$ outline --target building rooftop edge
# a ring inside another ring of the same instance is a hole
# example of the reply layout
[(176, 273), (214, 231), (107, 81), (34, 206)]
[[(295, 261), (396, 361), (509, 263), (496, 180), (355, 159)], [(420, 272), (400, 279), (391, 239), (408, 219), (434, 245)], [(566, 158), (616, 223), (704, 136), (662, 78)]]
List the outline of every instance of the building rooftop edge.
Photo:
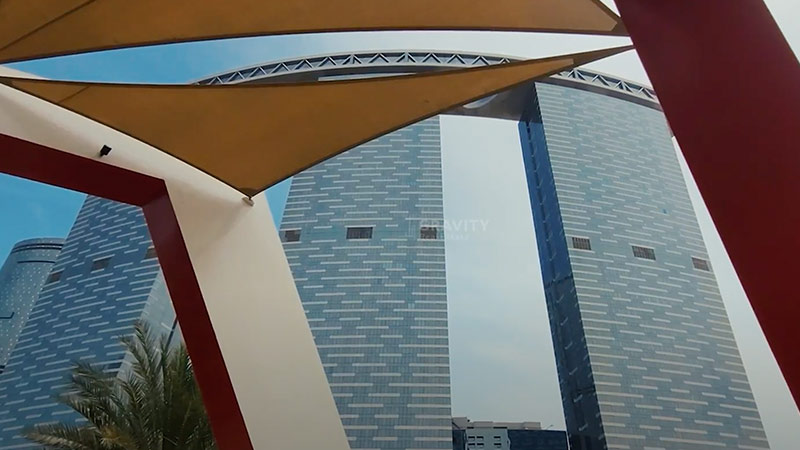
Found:
[(523, 421), (519, 422), (499, 421), (491, 421), (477, 420), (473, 421), (466, 417), (453, 417), (452, 421), (454, 425), (463, 428), (503, 428), (511, 430), (537, 430), (544, 431), (541, 426), (541, 422), (537, 421)]
[(320, 53), (266, 61), (259, 64), (251, 64), (211, 74), (195, 80), (189, 83), (201, 83), (205, 81), (239, 72), (261, 67), (269, 64), (288, 63), (296, 61), (323, 59), (327, 57), (336, 57), (354, 55), (358, 55), (402, 53), (450, 54), (469, 55), (478, 55), (491, 58), (504, 59), (511, 61), (518, 61), (526, 59), (521, 57), (496, 53), (471, 52), (451, 50), (413, 49), (386, 49), (384, 50), (366, 50)]
[[(336, 52), (281, 59), (222, 72), (194, 81), (195, 84), (238, 84), (270, 79), (280, 79), (289, 75), (298, 75), (331, 72), (341, 73), (350, 70), (357, 72), (384, 67), (398, 72), (397, 68), (419, 68), (420, 71), (425, 70), (496, 65), (522, 60), (525, 58), (497, 54), (473, 52), (438, 50), (381, 50), (370, 51)], [(621, 93), (640, 103), (643, 101), (657, 105), (658, 101), (656, 94), (650, 86), (605, 73), (581, 68), (573, 68), (547, 78), (542, 81), (568, 81), (571, 88), (585, 88), (596, 93), (613, 92), (619, 97)]]
[(65, 238), (44, 237), (39, 238), (30, 238), (19, 241), (12, 246), (12, 252), (22, 247), (33, 245), (42, 245), (40, 244), (63, 246), (65, 242)]

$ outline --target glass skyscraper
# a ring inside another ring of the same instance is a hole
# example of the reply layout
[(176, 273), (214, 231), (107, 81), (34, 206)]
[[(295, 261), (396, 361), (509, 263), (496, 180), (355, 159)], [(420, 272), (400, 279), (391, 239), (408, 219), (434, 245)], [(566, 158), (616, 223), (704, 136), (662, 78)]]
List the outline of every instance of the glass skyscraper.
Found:
[(13, 247), (0, 272), (0, 375), (4, 370), (11, 350), (14, 346), (44, 283), (63, 246), (64, 240), (53, 238), (23, 240)]
[(524, 156), (567, 425), (572, 449), (650, 449), (769, 448), (679, 165), (666, 121), (657, 104), (636, 96), (536, 82), (528, 112), (520, 126)]
[[(577, 450), (617, 449), (694, 450), (713, 448), (767, 449), (767, 442), (674, 150), (667, 125), (652, 89), (577, 68), (448, 112), (518, 121), (570, 445)], [(440, 126), (436, 117), (385, 135), (294, 176), (280, 229), (281, 239), (352, 449), (450, 449), (452, 442)], [(0, 307), (25, 296), (17, 317), (23, 327), (0, 380), (0, 450), (37, 447), (19, 436), (24, 427), (47, 422), (77, 422), (81, 419), (54, 400), (65, 389), (74, 360), (95, 360), (114, 373), (126, 367), (126, 356), (118, 341), (140, 319), (168, 333), (176, 330), (174, 315), (140, 209), (89, 196), (55, 263), (45, 257), (24, 296), (0, 291)], [(317, 81), (507, 63), (509, 58), (491, 55), (399, 51), (329, 55), (269, 63), (211, 77), (202, 84)], [(44, 282), (37, 301), (32, 293)]]
[(293, 178), (280, 230), (284, 248), (352, 449), (452, 449), (444, 241), (439, 118), (433, 118), (391, 133), (306, 170)]
[[(440, 129), (439, 118), (431, 118), (374, 140), (317, 165), (293, 177), (279, 233), (347, 435), (352, 449), (452, 449), (452, 438), (448, 331)], [(326, 55), (263, 64), (207, 78), (199, 84), (258, 83), (335, 80), (509, 62), (506, 57), (487, 55), (401, 51)], [(466, 114), (481, 114), (479, 109), (469, 109)]]
[(52, 267), (9, 358), (5, 372), (0, 375), (0, 449), (40, 448), (19, 435), (24, 429), (33, 425), (52, 422), (79, 423), (84, 419), (56, 400), (68, 386), (71, 369), (77, 361), (88, 361), (102, 364), (108, 372), (117, 372), (126, 367), (129, 358), (119, 341), (120, 336), (131, 334), (135, 321), (147, 321), (158, 332), (171, 332), (174, 328), (174, 314), (140, 208), (89, 196), (83, 205), (58, 257)]
[[(571, 449), (613, 449), (692, 450), (712, 448), (769, 448), (679, 166), (666, 121), (652, 89), (592, 71), (573, 69), (447, 112), (518, 121)], [(449, 401), (446, 300), (441, 229), (433, 230), (441, 215), (441, 183), (439, 162), (438, 127), (434, 118), (383, 137), (305, 171), (294, 178), (280, 232), (352, 448), (447, 448)], [(446, 52), (393, 51), (332, 54), (262, 64), (206, 78), (201, 84), (252, 83), (325, 80), (502, 64), (513, 60), (502, 56)], [(424, 149), (430, 158), (429, 176), (413, 167), (427, 167), (412, 158)]]

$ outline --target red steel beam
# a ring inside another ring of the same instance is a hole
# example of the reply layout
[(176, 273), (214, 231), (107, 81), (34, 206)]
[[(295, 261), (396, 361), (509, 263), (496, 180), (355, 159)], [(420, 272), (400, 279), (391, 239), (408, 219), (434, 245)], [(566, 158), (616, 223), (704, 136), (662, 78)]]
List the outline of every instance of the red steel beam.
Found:
[(800, 405), (800, 324), (800, 294), (795, 277), (800, 277), (800, 143), (800, 64), (762, 0), (616, 0), (621, 16), (656, 91), (670, 125), (679, 143), (752, 306), (797, 404)]

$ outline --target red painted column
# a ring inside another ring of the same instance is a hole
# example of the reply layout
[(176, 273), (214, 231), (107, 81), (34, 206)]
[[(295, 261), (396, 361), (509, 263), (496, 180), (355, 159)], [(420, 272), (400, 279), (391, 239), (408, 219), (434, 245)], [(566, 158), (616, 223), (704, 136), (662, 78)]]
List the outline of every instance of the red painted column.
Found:
[(164, 185), (163, 193), (142, 206), (143, 211), (181, 330), (188, 351), (191, 358), (195, 377), (198, 383), (216, 442), (220, 450), (253, 450), (253, 446), (210, 318), (205, 303), (171, 200)]
[(796, 401), (800, 405), (800, 239), (800, 65), (762, 0), (616, 0), (619, 10), (652, 83), (764, 332)]

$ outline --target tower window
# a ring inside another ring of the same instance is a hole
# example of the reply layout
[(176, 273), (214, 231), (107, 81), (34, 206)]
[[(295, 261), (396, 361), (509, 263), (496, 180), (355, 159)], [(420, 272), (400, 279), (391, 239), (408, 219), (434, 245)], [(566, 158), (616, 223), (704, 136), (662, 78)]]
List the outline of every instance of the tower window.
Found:
[(110, 263), (111, 257), (108, 257), (104, 258), (98, 259), (92, 262), (91, 271), (101, 270), (106, 268), (108, 267)]
[(437, 227), (428, 226), (424, 226), (420, 228), (420, 239), (438, 239), (438, 231)]
[(638, 258), (640, 258), (652, 260), (656, 260), (655, 252), (653, 248), (644, 247), (640, 246), (633, 245), (632, 247), (633, 255)]
[(146, 250), (144, 257), (145, 260), (156, 258), (157, 256), (155, 248), (152, 246)]
[(348, 239), (371, 239), (372, 237), (373, 227), (347, 227), (346, 238)]
[(299, 229), (293, 229), (291, 230), (286, 230), (283, 232), (284, 236), (284, 242), (297, 242), (300, 240), (301, 230)]
[(592, 250), (591, 243), (589, 238), (576, 237), (572, 237), (572, 247), (576, 249), (585, 250)]
[(48, 284), (56, 282), (60, 280), (62, 276), (63, 272), (63, 270), (58, 270), (60, 271), (51, 272), (46, 281), (46, 284)]
[(700, 270), (706, 271), (710, 271), (710, 265), (708, 261), (704, 259), (695, 257), (692, 257), (692, 263), (694, 268)]

